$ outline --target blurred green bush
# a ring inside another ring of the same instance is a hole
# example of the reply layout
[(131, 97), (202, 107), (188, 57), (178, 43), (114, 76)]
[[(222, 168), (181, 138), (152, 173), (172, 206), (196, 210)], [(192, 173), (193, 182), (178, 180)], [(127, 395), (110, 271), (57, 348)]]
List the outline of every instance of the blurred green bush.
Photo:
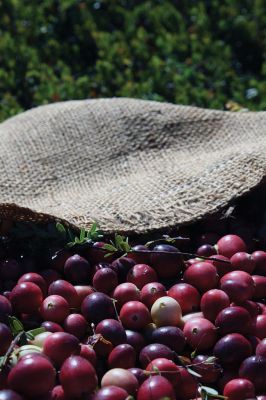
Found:
[(147, 1), (131, 0), (101, 0), (97, 1), (61, 0), (1, 0), (0, 5), (0, 121), (21, 111), (41, 104), (72, 99), (126, 96), (222, 109), (229, 100), (234, 101), (252, 110), (266, 109), (266, 0), (151, 0)]

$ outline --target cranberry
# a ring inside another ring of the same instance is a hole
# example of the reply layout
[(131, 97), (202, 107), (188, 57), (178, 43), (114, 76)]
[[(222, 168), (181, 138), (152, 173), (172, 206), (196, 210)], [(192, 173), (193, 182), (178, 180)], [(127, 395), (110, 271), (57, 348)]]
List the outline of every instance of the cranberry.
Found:
[(122, 344), (127, 342), (127, 338), (125, 330), (122, 325), (121, 323), (116, 320), (112, 319), (106, 319), (98, 323), (96, 330), (96, 334), (101, 334), (104, 338), (105, 339), (109, 341), (115, 346)]
[(213, 260), (208, 260), (208, 262), (211, 262), (216, 268), (217, 272), (219, 276), (220, 277), (224, 276), (224, 275), (233, 270), (233, 268), (229, 259), (229, 258), (226, 257), (222, 255), (215, 255), (210, 257), (212, 259), (213, 257)]
[(51, 400), (67, 400), (67, 398), (64, 391), (62, 386), (60, 385), (58, 385), (54, 387), (51, 394)]
[(18, 279), (18, 284), (25, 282), (31, 282), (37, 285), (41, 289), (43, 296), (45, 296), (47, 292), (47, 285), (43, 277), (39, 274), (33, 272), (29, 272), (21, 276), (19, 280)]
[(147, 371), (154, 373), (158, 373), (167, 379), (174, 386), (176, 385), (178, 381), (178, 377), (180, 373), (180, 367), (179, 367), (171, 360), (164, 358), (158, 358), (151, 361), (146, 368), (146, 372)]
[(77, 297), (77, 302), (76, 306), (79, 310), (80, 308), (82, 303), (85, 297), (91, 294), (95, 291), (93, 287), (88, 285), (75, 285), (74, 287), (77, 293), (78, 299)]
[(68, 315), (69, 315), (70, 311), (68, 302), (62, 296), (56, 295), (52, 295), (45, 298), (43, 302), (40, 309), (40, 312), (44, 320), (49, 320), (53, 322), (59, 323), (59, 324), (63, 322)]
[(0, 393), (0, 400), (23, 400), (23, 398), (16, 392), (12, 390), (7, 389), (5, 390), (1, 390)]
[(88, 330), (88, 324), (84, 317), (82, 315), (73, 313), (74, 314), (70, 314), (65, 320), (64, 323), (64, 327), (65, 331), (75, 336), (79, 339), (81, 340), (86, 334)]
[(244, 308), (250, 313), (251, 317), (255, 317), (259, 314), (261, 313), (261, 309), (259, 305), (255, 302), (248, 300), (241, 302), (234, 303), (236, 302), (231, 303), (231, 306), (239, 306)]
[(127, 344), (120, 344), (113, 349), (109, 355), (108, 360), (108, 364), (110, 368), (122, 368), (127, 369), (132, 368), (135, 366), (136, 358), (136, 353), (134, 349), (131, 345)]
[(161, 283), (157, 282), (152, 282), (147, 284), (141, 289), (140, 298), (141, 302), (142, 302), (150, 309), (155, 301), (159, 298), (167, 295), (167, 293), (166, 289)]
[(117, 274), (110, 268), (104, 268), (97, 270), (93, 277), (93, 285), (96, 290), (107, 294), (111, 293), (116, 287), (118, 285), (118, 281)]
[(146, 264), (136, 264), (136, 265), (132, 267), (129, 271), (127, 275), (127, 281), (132, 283), (136, 285), (138, 289), (142, 289), (146, 284), (157, 281), (157, 274), (153, 268)]
[[(112, 262), (112, 265), (117, 271), (119, 283), (121, 283), (125, 281), (127, 276), (127, 274), (129, 271), (136, 263), (134, 260), (128, 257), (120, 257), (120, 258)], [(133, 253), (129, 255), (133, 257)]]
[(80, 352), (80, 347), (78, 339), (74, 336), (68, 333), (64, 332), (56, 332), (47, 337), (45, 341), (44, 340), (43, 353), (45, 354), (52, 360), (55, 365), (60, 366), (66, 359), (72, 355), (78, 355)]
[(154, 323), (158, 326), (166, 326), (168, 325), (177, 326), (181, 324), (182, 313), (181, 308), (178, 302), (174, 299), (168, 296), (164, 296), (156, 300), (151, 309), (151, 316)]
[(217, 381), (221, 374), (221, 367), (215, 362), (210, 362), (208, 361), (210, 357), (207, 355), (197, 355), (193, 360), (192, 362), (193, 366), (193, 370), (202, 376), (199, 379), (201, 382), (207, 384), (214, 383)]
[(211, 322), (204, 318), (194, 318), (186, 323), (183, 330), (185, 336), (190, 347), (199, 351), (207, 350), (213, 347), (215, 343), (217, 338), (216, 329), (214, 325)]
[(206, 244), (201, 245), (197, 250), (196, 252), (199, 257), (203, 256), (204, 257), (211, 257), (209, 256), (217, 254), (217, 252), (214, 246), (211, 245), (206, 243)]
[(170, 400), (174, 400), (176, 399), (173, 387), (169, 381), (165, 378), (164, 377), (159, 375), (154, 375), (156, 376), (152, 376), (148, 379), (143, 382), (138, 391), (137, 398), (137, 400), (159, 400), (165, 397), (166, 398)]
[(150, 313), (148, 309), (145, 305), (138, 301), (131, 301), (123, 305), (120, 312), (120, 318), (124, 327), (129, 329), (136, 330), (140, 330), (142, 329), (149, 323), (151, 319), (150, 317)]
[(231, 301), (244, 301), (252, 298), (254, 294), (255, 290), (255, 285), (253, 280), (251, 276), (247, 273), (243, 271), (233, 271), (223, 276), (220, 281), (220, 286), (223, 291), (227, 293)]
[(67, 279), (72, 283), (76, 285), (84, 283), (88, 283), (91, 277), (92, 270), (89, 263), (86, 259), (82, 257), (77, 254), (75, 254), (67, 259), (64, 266), (64, 272)]
[(41, 324), (41, 328), (42, 326), (46, 331), (54, 333), (57, 332), (62, 332), (64, 331), (62, 327), (58, 324), (54, 322), (50, 321), (45, 321)]
[(66, 249), (61, 249), (54, 254), (51, 259), (51, 268), (56, 270), (61, 273), (65, 272), (64, 271), (64, 267), (65, 263), (69, 257), (73, 256), (72, 255), (70, 251)]
[(255, 267), (254, 273), (257, 275), (266, 276), (266, 252), (259, 250), (252, 253), (253, 259), (254, 259), (256, 264)]
[(227, 257), (230, 258), (236, 253), (239, 252), (246, 252), (247, 248), (245, 243), (239, 236), (231, 234), (222, 237), (217, 243), (218, 253)]
[(219, 363), (226, 366), (239, 365), (245, 358), (249, 357), (252, 353), (252, 348), (250, 342), (243, 336), (237, 333), (232, 333), (223, 337), (218, 341), (214, 347), (213, 352), (214, 356), (218, 358)]
[(229, 333), (233, 333), (250, 334), (252, 331), (252, 321), (251, 317), (249, 313), (245, 308), (237, 306), (232, 306), (224, 309), (219, 313), (215, 321), (215, 324), (218, 329), (219, 336), (222, 336)]
[(68, 303), (71, 308), (76, 308), (76, 307), (78, 303), (78, 296), (76, 290), (72, 284), (64, 280), (60, 279), (51, 283), (48, 290), (48, 295), (58, 295), (63, 297)]
[(127, 391), (117, 386), (107, 386), (102, 388), (94, 395), (93, 400), (125, 400), (129, 397)]
[(224, 292), (221, 290), (216, 289), (212, 289), (204, 293), (201, 299), (200, 306), (201, 309), (205, 318), (209, 319), (210, 321), (214, 322), (219, 312), (230, 305), (230, 301), (228, 295)]
[(256, 348), (256, 355), (258, 356), (262, 356), (260, 357), (266, 358), (266, 338), (262, 339), (258, 344)]
[(96, 353), (93, 348), (92, 346), (85, 344), (81, 344), (80, 356), (84, 358), (90, 362), (95, 368), (97, 363), (97, 358)]
[(235, 270), (239, 270), (244, 271), (250, 274), (252, 273), (255, 267), (255, 261), (252, 255), (249, 254), (245, 252), (238, 252), (233, 255), (230, 260), (233, 268)]
[(34, 397), (38, 398), (47, 394), (54, 387), (55, 383), (56, 372), (53, 367), (50, 361), (41, 355), (32, 354), (29, 356), (23, 357), (11, 370), (8, 376), (8, 382), (9, 388), (17, 392), (26, 398), (30, 398)]
[(179, 254), (179, 250), (175, 247), (167, 244), (161, 244), (154, 247), (153, 252), (151, 255), (151, 266), (155, 269), (157, 273), (160, 278), (177, 278), (182, 269), (184, 264), (182, 256)]
[(126, 282), (118, 285), (115, 289), (112, 295), (112, 296), (117, 302), (116, 304), (118, 309), (122, 309), (120, 308), (126, 303), (130, 301), (139, 301), (140, 299), (140, 292), (136, 285), (132, 283), (128, 282)]
[(175, 299), (179, 304), (181, 308), (183, 314), (185, 314), (193, 312), (198, 310), (199, 309), (200, 299), (200, 295), (197, 289), (191, 285), (186, 283), (180, 283), (174, 285), (170, 288), (167, 295)]
[(245, 379), (237, 378), (239, 379), (234, 379), (228, 382), (225, 386), (222, 394), (230, 400), (244, 400), (248, 398), (254, 398), (255, 396), (255, 390), (254, 386), (249, 380)]
[(68, 398), (80, 398), (83, 396), (93, 393), (97, 386), (98, 381), (96, 373), (94, 368), (90, 362), (83, 358), (79, 356), (72, 356), (67, 358), (61, 367), (59, 376), (60, 382)]
[(115, 368), (106, 372), (102, 379), (101, 384), (102, 387), (110, 386), (114, 385), (115, 386), (120, 387), (127, 391), (130, 395), (135, 395), (137, 390), (139, 386), (137, 378), (135, 377), (133, 373), (128, 370), (120, 368)]
[(12, 334), (8, 326), (3, 323), (0, 323), (0, 356), (2, 356), (5, 354), (9, 347), (13, 339)]
[(180, 368), (179, 373), (180, 371), (180, 375), (178, 378), (178, 383), (175, 387), (175, 391), (177, 395), (177, 398), (181, 400), (189, 400), (197, 396), (198, 392), (198, 383), (196, 379), (188, 372), (186, 368)]
[(137, 264), (141, 264), (142, 263), (150, 265), (150, 256), (149, 249), (144, 245), (136, 245), (132, 247), (133, 252), (129, 253), (128, 256), (131, 259)]
[(105, 294), (100, 292), (95, 292), (85, 297), (82, 303), (81, 307), (81, 311), (86, 320), (94, 323), (98, 323), (104, 319), (113, 318), (115, 311), (112, 299)]
[(10, 301), (4, 296), (0, 295), (0, 322), (7, 322), (7, 315), (11, 315), (12, 313), (12, 307)]
[(193, 264), (189, 267), (188, 267), (184, 273), (184, 278), (185, 282), (193, 286), (201, 292), (205, 292), (211, 289), (216, 288), (218, 281), (218, 277), (216, 268), (212, 264), (208, 262), (200, 262)]
[(255, 323), (255, 336), (261, 339), (262, 339), (266, 338), (266, 314), (262, 314), (264, 315), (260, 315), (256, 316), (254, 321)]
[(161, 327), (157, 328), (152, 332), (151, 337), (152, 342), (163, 344), (167, 346), (178, 354), (180, 354), (184, 349), (186, 342), (186, 340), (183, 332), (180, 328), (172, 326), (163, 326), (165, 327)]
[(35, 284), (31, 282), (24, 282), (16, 285), (13, 289), (11, 293), (10, 298), (12, 306), (16, 312), (30, 314), (36, 312), (42, 304), (43, 297), (41, 289)]
[(266, 276), (252, 275), (252, 278), (254, 282), (255, 286), (255, 291), (253, 295), (253, 297), (255, 300), (259, 300), (263, 298), (266, 298)]
[(266, 382), (265, 378), (266, 364), (266, 358), (263, 358), (259, 356), (251, 356), (247, 358), (242, 362), (242, 363), (239, 370), (239, 374), (240, 378), (244, 378), (250, 380), (253, 384), (255, 388), (256, 392), (260, 393), (261, 392), (266, 391)]
[(129, 370), (137, 379), (139, 383), (140, 386), (148, 377), (145, 372), (145, 371), (140, 368), (130, 368)]
[(126, 342), (132, 346), (134, 348), (137, 353), (139, 353), (145, 345), (145, 340), (143, 336), (143, 335), (138, 332), (130, 330), (126, 330), (126, 338), (127, 336)]
[(149, 363), (153, 360), (157, 358), (166, 358), (172, 360), (174, 360), (174, 354), (172, 350), (168, 347), (162, 344), (157, 343), (153, 343), (153, 344), (148, 345), (143, 348), (140, 353), (139, 358), (140, 363), (143, 368), (146, 368)]

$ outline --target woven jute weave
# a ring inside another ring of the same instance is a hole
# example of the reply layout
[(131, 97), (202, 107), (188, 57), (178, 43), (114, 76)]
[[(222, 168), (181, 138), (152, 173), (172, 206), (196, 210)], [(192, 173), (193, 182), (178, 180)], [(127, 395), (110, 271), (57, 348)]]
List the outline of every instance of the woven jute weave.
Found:
[(225, 112), (147, 101), (122, 98), (72, 101), (43, 106), (27, 111), (0, 124), (0, 219), (8, 219), (38, 222), (61, 219), (77, 226), (89, 227), (92, 221), (98, 221), (105, 231), (113, 231), (142, 233), (176, 226), (197, 220), (220, 209), (233, 199), (247, 192), (261, 182), (266, 173), (266, 112)]

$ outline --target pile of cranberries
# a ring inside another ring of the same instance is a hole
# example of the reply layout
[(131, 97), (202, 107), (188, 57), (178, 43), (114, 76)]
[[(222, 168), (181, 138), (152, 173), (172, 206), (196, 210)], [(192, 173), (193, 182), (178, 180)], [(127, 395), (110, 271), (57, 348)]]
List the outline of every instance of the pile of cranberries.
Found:
[[(249, 244), (236, 234), (229, 234), (218, 237), (217, 232), (208, 232), (199, 236), (194, 257), (188, 259), (171, 243), (155, 242), (153, 246), (136, 245), (125, 256), (108, 255), (103, 249), (104, 243), (98, 242), (79, 253), (65, 247), (57, 251), (46, 266), (30, 258), (2, 257), (0, 265), (0, 400), (130, 400), (181, 400), (226, 398), (230, 400), (266, 400), (266, 252), (260, 250), (250, 251)], [(31, 331), (32, 335), (21, 343), (22, 334), (16, 334), (10, 324), (12, 320), (21, 322), (25, 332)]]

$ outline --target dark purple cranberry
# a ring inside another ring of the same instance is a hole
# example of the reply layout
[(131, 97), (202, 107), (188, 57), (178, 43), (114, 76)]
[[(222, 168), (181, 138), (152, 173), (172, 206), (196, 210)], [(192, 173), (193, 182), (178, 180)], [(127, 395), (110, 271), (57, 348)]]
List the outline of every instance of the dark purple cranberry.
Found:
[(238, 333), (231, 333), (226, 335), (219, 340), (215, 345), (213, 351), (214, 356), (218, 358), (218, 362), (222, 365), (229, 366), (235, 366), (240, 364), (247, 357), (251, 356), (252, 352), (252, 348), (250, 343), (245, 337)]
[(126, 332), (121, 323), (116, 320), (112, 319), (105, 319), (98, 323), (96, 330), (95, 329), (96, 334), (100, 334), (104, 337), (103, 338), (109, 341), (114, 345), (112, 346), (116, 346), (120, 344), (127, 343), (127, 337)]
[(151, 336), (152, 342), (159, 343), (160, 343), (167, 346), (174, 351), (179, 354), (183, 351), (186, 343), (186, 340), (183, 332), (180, 328), (172, 326), (164, 326), (162, 327), (156, 328), (156, 329), (152, 331)]
[(7, 316), (12, 314), (12, 308), (11, 303), (7, 297), (0, 295), (0, 322), (7, 322)]
[(111, 298), (105, 294), (100, 292), (95, 292), (85, 297), (82, 303), (81, 307), (81, 311), (83, 315), (89, 322), (98, 323), (104, 319), (114, 318), (115, 312), (114, 305)]
[(204, 257), (209, 257), (213, 255), (217, 254), (217, 252), (213, 246), (209, 244), (205, 244), (201, 246), (197, 249), (197, 252), (196, 252), (199, 257), (203, 256)]
[(58, 324), (55, 322), (49, 321), (45, 321), (41, 324), (41, 328), (42, 326), (46, 331), (54, 333), (57, 332), (62, 332), (64, 331), (62, 327)]
[(127, 275), (129, 271), (136, 263), (133, 259), (126, 257), (121, 257), (112, 262), (113, 269), (114, 268), (115, 268), (118, 275), (119, 284), (120, 283), (122, 283), (126, 281)]
[(140, 353), (139, 358), (140, 363), (143, 368), (146, 368), (149, 363), (153, 360), (157, 358), (165, 358), (169, 359), (173, 361), (174, 359), (174, 354), (172, 350), (168, 347), (162, 344), (157, 343), (153, 343), (153, 344), (148, 345), (143, 348)]
[(5, 354), (9, 347), (13, 339), (12, 334), (8, 326), (3, 323), (0, 323), (0, 356), (2, 356)]
[(140, 386), (148, 377), (148, 376), (145, 372), (145, 371), (140, 368), (133, 367), (135, 368), (130, 368), (129, 370), (137, 379), (139, 383)]
[(145, 345), (145, 340), (142, 334), (136, 331), (128, 330), (126, 330), (126, 342), (132, 346), (136, 351), (138, 353), (140, 352)]
[(71, 283), (75, 285), (82, 284), (88, 284), (90, 281), (92, 273), (92, 268), (91, 268), (89, 263), (86, 259), (82, 257), (77, 254), (75, 254), (67, 259), (64, 266), (64, 272), (66, 277)]
[(242, 363), (239, 370), (239, 374), (240, 378), (244, 378), (247, 379), (252, 382), (255, 388), (257, 393), (262, 393), (266, 391), (266, 381), (265, 377), (266, 365), (266, 358), (265, 358), (258, 356), (249, 356), (251, 357), (246, 358)]
[(182, 256), (178, 254), (179, 250), (175, 247), (167, 244), (161, 244), (154, 247), (153, 252), (151, 255), (151, 261), (150, 265), (154, 268), (160, 278), (178, 278), (179, 274), (183, 268), (184, 264)]

